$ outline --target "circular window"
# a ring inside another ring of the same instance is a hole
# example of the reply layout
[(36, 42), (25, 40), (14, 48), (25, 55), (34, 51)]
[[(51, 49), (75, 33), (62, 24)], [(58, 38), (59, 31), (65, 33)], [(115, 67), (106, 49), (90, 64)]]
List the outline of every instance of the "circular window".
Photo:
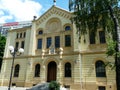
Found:
[(39, 35), (43, 34), (43, 31), (41, 29), (38, 33)]
[(65, 31), (67, 31), (71, 30), (71, 27), (70, 26), (66, 26), (65, 29)]

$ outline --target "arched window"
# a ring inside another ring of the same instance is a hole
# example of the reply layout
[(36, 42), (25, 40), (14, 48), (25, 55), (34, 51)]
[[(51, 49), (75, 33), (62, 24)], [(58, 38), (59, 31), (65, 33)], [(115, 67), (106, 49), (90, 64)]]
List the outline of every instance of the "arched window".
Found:
[(65, 31), (67, 31), (71, 30), (71, 27), (70, 26), (66, 26), (65, 29)]
[(99, 60), (100, 61), (97, 61), (95, 65), (96, 69), (96, 77), (106, 77), (106, 74), (105, 65), (103, 61)]
[(15, 67), (14, 72), (14, 77), (18, 77), (19, 75), (20, 65), (18, 63)]
[(43, 34), (43, 30), (39, 30), (38, 34), (40, 35)]
[(35, 72), (34, 76), (36, 77), (40, 77), (40, 64), (36, 64), (35, 67)]
[(68, 61), (66, 64), (65, 62), (65, 70), (64, 68), (65, 72), (65, 77), (71, 77), (71, 65)]

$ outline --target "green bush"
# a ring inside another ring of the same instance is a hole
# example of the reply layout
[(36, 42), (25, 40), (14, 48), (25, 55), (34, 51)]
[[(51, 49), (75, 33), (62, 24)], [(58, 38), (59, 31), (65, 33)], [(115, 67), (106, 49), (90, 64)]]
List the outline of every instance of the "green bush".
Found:
[(51, 81), (49, 85), (49, 89), (52, 90), (60, 90), (60, 84), (59, 83), (55, 81)]

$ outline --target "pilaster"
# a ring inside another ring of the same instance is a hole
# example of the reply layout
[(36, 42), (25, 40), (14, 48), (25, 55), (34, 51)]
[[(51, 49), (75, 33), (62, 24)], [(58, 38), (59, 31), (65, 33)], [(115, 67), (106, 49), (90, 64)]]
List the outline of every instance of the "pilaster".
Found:
[(32, 23), (32, 26), (30, 36), (29, 49), (28, 55), (33, 55), (31, 56), (35, 55), (36, 43), (36, 39), (35, 41), (36, 37), (35, 39), (36, 35), (36, 24), (35, 19)]

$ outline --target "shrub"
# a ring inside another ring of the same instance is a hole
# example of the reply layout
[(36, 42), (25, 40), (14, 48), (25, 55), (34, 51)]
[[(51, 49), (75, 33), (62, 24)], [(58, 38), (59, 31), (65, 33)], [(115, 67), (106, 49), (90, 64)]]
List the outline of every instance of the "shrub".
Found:
[(60, 84), (59, 83), (55, 81), (51, 81), (49, 85), (49, 89), (52, 90), (60, 90)]

